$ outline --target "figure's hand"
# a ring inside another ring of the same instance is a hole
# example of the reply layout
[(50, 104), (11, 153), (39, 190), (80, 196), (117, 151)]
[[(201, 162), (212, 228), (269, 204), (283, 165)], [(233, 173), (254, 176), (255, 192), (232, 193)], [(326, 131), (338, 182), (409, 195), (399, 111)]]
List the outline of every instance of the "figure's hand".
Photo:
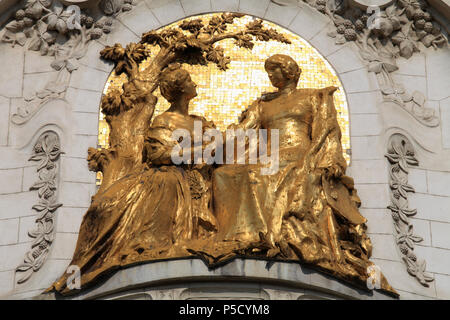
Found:
[(164, 154), (164, 148), (160, 147), (158, 148), (153, 145), (149, 144), (148, 143), (147, 154), (147, 159), (151, 162), (157, 164), (155, 163), (161, 162), (162, 155)]
[(332, 166), (325, 169), (325, 173), (328, 178), (338, 178), (342, 177), (344, 173), (344, 169), (339, 165), (337, 164), (332, 165)]

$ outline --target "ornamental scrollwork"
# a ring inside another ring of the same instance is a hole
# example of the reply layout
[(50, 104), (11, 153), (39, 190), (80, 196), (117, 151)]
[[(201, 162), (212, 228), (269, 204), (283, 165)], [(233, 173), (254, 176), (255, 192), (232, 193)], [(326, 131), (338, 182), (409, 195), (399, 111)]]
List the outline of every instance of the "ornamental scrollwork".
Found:
[(37, 169), (39, 180), (30, 187), (30, 190), (37, 190), (39, 201), (32, 207), (37, 213), (35, 228), (28, 232), (29, 236), (34, 239), (31, 245), (31, 249), (25, 255), (24, 262), (15, 269), (18, 274), (17, 283), (22, 283), (26, 281), (36, 272), (42, 267), (49, 253), (50, 247), (54, 239), (54, 219), (55, 211), (63, 205), (57, 202), (56, 191), (57, 193), (57, 174), (61, 152), (60, 142), (57, 134), (53, 132), (46, 132), (40, 136), (33, 149), (34, 153), (28, 160), (38, 162)]
[(417, 214), (417, 210), (408, 208), (408, 193), (415, 192), (414, 187), (408, 184), (408, 174), (410, 166), (418, 166), (419, 163), (415, 156), (413, 147), (406, 137), (397, 133), (390, 138), (388, 150), (386, 157), (390, 163), (389, 172), (389, 183), (391, 191), (391, 204), (387, 207), (390, 209), (394, 225), (397, 245), (402, 256), (402, 260), (406, 263), (408, 273), (415, 277), (424, 286), (428, 287), (430, 282), (434, 280), (432, 276), (426, 272), (426, 260), (418, 258), (414, 252), (415, 244), (424, 241), (421, 237), (416, 235), (410, 218)]
[(116, 16), (125, 11), (130, 11), (133, 7), (133, 0), (102, 0), (97, 6), (93, 6), (80, 8), (77, 1), (39, 0), (27, 0), (23, 7), (19, 9), (5, 26), (1, 38), (2, 42), (9, 43), (13, 46), (18, 45), (33, 51), (37, 51), (43, 56), (51, 56), (55, 57), (50, 66), (58, 72), (55, 79), (48, 82), (43, 89), (30, 96), (24, 97), (23, 103), (12, 117), (12, 123), (19, 125), (25, 123), (48, 101), (55, 98), (61, 98), (67, 88), (71, 73), (79, 67), (78, 61), (85, 56), (89, 43), (111, 32)]
[[(360, 56), (367, 64), (368, 71), (376, 74), (384, 100), (397, 104), (409, 113), (422, 124), (429, 127), (439, 126), (439, 119), (432, 108), (428, 108), (423, 94), (419, 91), (407, 92), (402, 84), (395, 82), (391, 73), (399, 69), (395, 60), (399, 57), (408, 59), (422, 48), (434, 47), (435, 49), (444, 47), (448, 45), (448, 40), (444, 35), (439, 24), (434, 19), (431, 13), (427, 11), (428, 5), (424, 0), (399, 0), (384, 8), (377, 7), (379, 11), (365, 12), (359, 8), (352, 7), (348, 1), (336, 0), (303, 0), (309, 5), (315, 8), (323, 14), (328, 16), (333, 22), (333, 29), (326, 34), (335, 39), (336, 44), (341, 45), (347, 42), (354, 42), (359, 49)], [(275, 4), (284, 5), (298, 5), (302, 0), (272, 0)]]

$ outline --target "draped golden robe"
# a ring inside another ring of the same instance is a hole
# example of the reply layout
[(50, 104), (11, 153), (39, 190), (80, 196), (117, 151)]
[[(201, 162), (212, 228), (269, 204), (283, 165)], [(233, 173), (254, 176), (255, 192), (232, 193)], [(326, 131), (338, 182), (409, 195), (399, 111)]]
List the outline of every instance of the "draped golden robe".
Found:
[[(201, 165), (184, 165), (176, 166), (171, 163), (171, 152), (176, 142), (171, 139), (172, 132), (176, 129), (186, 129), (193, 135), (194, 121), (202, 121), (204, 129), (213, 128), (213, 124), (198, 116), (184, 116), (178, 113), (166, 112), (155, 118), (147, 136), (144, 153), (150, 166), (142, 165), (141, 170), (126, 176), (113, 183), (110, 187), (94, 196), (90, 207), (83, 218), (74, 255), (70, 265), (80, 266), (83, 289), (104, 273), (138, 262), (188, 256), (189, 252), (184, 247), (185, 242), (207, 236), (215, 231), (215, 219), (208, 207), (210, 198), (208, 167)], [(68, 274), (64, 274), (58, 281), (53, 284), (54, 289), (64, 294), (73, 293), (65, 286)]]
[[(287, 95), (269, 94), (252, 104), (244, 114), (239, 124), (230, 128), (279, 130), (279, 171), (272, 175), (262, 175), (260, 170), (263, 165), (259, 164), (239, 165), (224, 165), (213, 172), (213, 194), (214, 212), (217, 218), (219, 232), (218, 241), (246, 243), (240, 247), (267, 248), (266, 256), (278, 260), (298, 260), (344, 280), (364, 286), (368, 277), (367, 268), (372, 264), (369, 260), (371, 253), (370, 239), (365, 235), (365, 219), (358, 211), (360, 201), (353, 187), (353, 179), (344, 175), (346, 167), (346, 162), (342, 154), (341, 135), (333, 102), (334, 86), (322, 89), (298, 89)], [(382, 276), (382, 288), (389, 291), (393, 290)], [(246, 254), (251, 250), (240, 250)]]
[[(148, 261), (186, 257), (200, 257), (209, 267), (217, 267), (237, 257), (267, 259), (274, 261), (298, 261), (364, 289), (369, 278), (371, 243), (365, 232), (365, 218), (357, 211), (360, 203), (351, 178), (344, 175), (346, 164), (342, 154), (341, 135), (333, 102), (334, 87), (320, 89), (298, 89), (288, 95), (269, 94), (258, 100), (244, 113), (243, 118), (234, 128), (279, 129), (279, 171), (272, 175), (260, 175), (261, 165), (223, 165), (211, 172), (211, 166), (171, 165), (170, 154), (176, 142), (169, 139), (173, 130), (183, 128), (193, 132), (193, 120), (203, 120), (203, 130), (213, 125), (195, 115), (187, 117), (168, 112), (156, 117), (148, 135), (143, 156), (152, 164), (115, 182), (101, 193), (97, 194), (83, 220), (72, 264), (80, 266), (83, 289), (94, 282), (103, 274), (118, 268)], [(67, 275), (63, 275), (51, 288), (63, 294), (77, 293), (66, 287)], [(381, 274), (381, 289), (393, 295), (397, 294)]]

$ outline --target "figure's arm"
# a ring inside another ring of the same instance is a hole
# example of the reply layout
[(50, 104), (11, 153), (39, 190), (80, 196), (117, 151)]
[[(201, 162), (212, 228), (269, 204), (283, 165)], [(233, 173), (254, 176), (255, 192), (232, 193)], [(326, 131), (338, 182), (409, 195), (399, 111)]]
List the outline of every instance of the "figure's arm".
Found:
[(249, 129), (255, 129), (259, 127), (260, 125), (260, 99), (259, 99), (255, 101), (244, 111), (243, 111), (239, 120), (238, 124), (232, 124), (227, 128), (230, 129), (235, 129), (235, 130), (240, 128), (244, 130)]
[(328, 174), (338, 177), (345, 173), (346, 163), (342, 155), (341, 136), (340, 128), (337, 121), (337, 116), (333, 100), (333, 94), (337, 88), (335, 87), (328, 87), (320, 90), (312, 96), (313, 114), (313, 119), (311, 135), (312, 141), (310, 156), (314, 158), (313, 162), (316, 168), (322, 168), (326, 170)]
[[(235, 149), (237, 145), (236, 138), (231, 136), (227, 137), (227, 131), (231, 134), (231, 130), (234, 130), (234, 132), (239, 129), (245, 130), (250, 129), (256, 129), (260, 128), (261, 124), (260, 117), (260, 98), (251, 104), (245, 111), (243, 111), (237, 124), (232, 124), (228, 126), (226, 131), (222, 132), (224, 156), (226, 159), (227, 142), (230, 143), (230, 139), (234, 139), (234, 143)], [(248, 159), (249, 149), (248, 141), (246, 141), (245, 150), (245, 159)], [(234, 160), (236, 160), (236, 155), (234, 151), (233, 154)]]
[[(162, 120), (156, 118), (148, 133), (144, 149), (146, 161), (158, 165), (168, 165), (173, 164), (172, 157), (175, 148), (180, 142), (181, 144), (183, 138), (181, 137), (176, 141), (172, 138), (173, 130)], [(184, 152), (190, 153), (191, 163), (194, 163), (194, 157), (197, 153), (202, 155), (206, 145), (204, 144), (196, 146), (192, 146), (193, 142), (193, 137), (190, 137), (191, 142), (189, 148), (188, 146), (178, 147), (179, 151), (179, 156), (182, 157)], [(215, 129), (214, 123), (207, 121), (202, 117), (198, 117), (198, 121), (202, 121), (202, 132), (208, 129)]]
[(168, 165), (172, 164), (171, 155), (172, 151), (176, 144), (171, 138), (171, 131), (166, 128), (156, 127), (152, 127), (149, 131), (146, 141), (144, 145), (144, 157), (146, 162), (158, 165)]

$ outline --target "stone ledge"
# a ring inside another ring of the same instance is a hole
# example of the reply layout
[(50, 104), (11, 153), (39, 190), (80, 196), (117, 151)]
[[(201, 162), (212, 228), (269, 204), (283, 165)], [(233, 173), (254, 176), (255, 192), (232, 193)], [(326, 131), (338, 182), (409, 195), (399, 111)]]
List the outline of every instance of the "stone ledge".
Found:
[[(210, 271), (200, 259), (182, 259), (176, 260), (155, 262), (135, 266), (120, 270), (114, 274), (104, 282), (77, 295), (66, 298), (77, 300), (105, 298), (113, 294), (120, 293), (124, 295), (139, 288), (145, 288), (149, 289), (157, 287), (175, 285), (186, 289), (191, 282), (200, 283), (214, 282), (219, 283), (234, 283), (239, 284), (251, 282), (256, 282), (262, 286), (274, 285), (283, 290), (307, 289), (316, 292), (317, 296), (329, 295), (339, 299), (395, 299), (385, 294), (377, 291), (370, 292), (354, 288), (336, 279), (295, 263), (275, 262), (271, 267), (267, 268), (267, 261), (248, 259), (236, 259), (222, 267)], [(61, 299), (53, 293), (38, 295), (35, 299)]]

